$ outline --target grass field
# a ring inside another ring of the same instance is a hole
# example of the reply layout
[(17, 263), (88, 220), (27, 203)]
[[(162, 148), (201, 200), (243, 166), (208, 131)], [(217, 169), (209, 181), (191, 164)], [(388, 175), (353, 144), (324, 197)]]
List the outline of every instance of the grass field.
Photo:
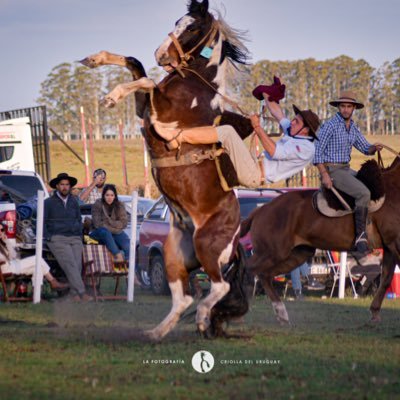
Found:
[[(256, 297), (243, 323), (230, 326), (230, 332), (247, 337), (232, 339), (205, 340), (196, 334), (194, 320), (180, 322), (174, 332), (161, 343), (150, 343), (140, 335), (141, 330), (154, 327), (170, 309), (169, 297), (157, 297), (138, 290), (133, 305), (122, 302), (108, 302), (80, 305), (58, 301), (44, 302), (40, 305), (24, 304), (0, 305), (0, 398), (5, 399), (245, 399), (399, 399), (400, 389), (400, 300), (385, 300), (382, 315), (382, 323), (375, 325), (368, 323), (368, 309), (371, 299), (324, 300), (314, 297), (302, 302), (286, 302), (292, 323), (292, 327), (281, 327), (275, 321), (271, 307), (264, 297)], [(199, 374), (191, 367), (191, 358), (198, 350), (207, 350), (214, 355), (215, 367), (207, 374)]]
[[(129, 186), (125, 187), (123, 183), (123, 174), (119, 141), (115, 140), (105, 140), (94, 142), (94, 161), (95, 168), (103, 167), (108, 173), (108, 182), (116, 184), (121, 194), (125, 193), (129, 193), (133, 190), (144, 186), (143, 140), (141, 139), (131, 139), (125, 141), (125, 149), (126, 155), (128, 180)], [(61, 142), (52, 142), (50, 146), (51, 158), (51, 166), (52, 176), (56, 176), (59, 172), (66, 172), (78, 178), (78, 185), (84, 185), (85, 171), (83, 164), (71, 153), (67, 150)], [(400, 135), (393, 136), (366, 136), (370, 143), (381, 142), (400, 153)], [(352, 160), (352, 167), (358, 169), (361, 163), (368, 158), (354, 149)], [(83, 146), (81, 141), (74, 141), (68, 143), (83, 159)], [(386, 163), (390, 163), (394, 156), (384, 149), (382, 154)], [(155, 198), (158, 193), (153, 183), (152, 188), (152, 194)], [(285, 183), (280, 183), (281, 187)]]

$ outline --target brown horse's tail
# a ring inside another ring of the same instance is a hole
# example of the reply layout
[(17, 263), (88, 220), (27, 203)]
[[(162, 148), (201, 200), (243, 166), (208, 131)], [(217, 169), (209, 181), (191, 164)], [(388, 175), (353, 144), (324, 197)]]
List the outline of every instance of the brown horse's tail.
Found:
[[(240, 231), (240, 237), (242, 237), (244, 236), (250, 231), (254, 216), (255, 212), (254, 211), (248, 216), (249, 217), (241, 222)], [(256, 209), (255, 211), (257, 211)]]

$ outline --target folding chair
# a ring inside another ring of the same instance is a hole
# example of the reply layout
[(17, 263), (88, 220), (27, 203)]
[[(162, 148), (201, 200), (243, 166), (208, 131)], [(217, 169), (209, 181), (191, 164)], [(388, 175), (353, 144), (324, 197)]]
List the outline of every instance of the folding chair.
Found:
[[(332, 298), (333, 294), (336, 284), (339, 280), (341, 263), (340, 262), (340, 257), (338, 252), (326, 250), (328, 251), (325, 251), (327, 267), (330, 268), (333, 274), (333, 283), (330, 295), (330, 298)], [(355, 288), (353, 274), (352, 276), (349, 263), (347, 260), (346, 267), (346, 273), (345, 277), (349, 279), (354, 296), (354, 298), (359, 298)]]
[[(126, 299), (126, 296), (117, 296), (120, 278), (128, 275), (129, 267), (129, 262), (114, 262), (112, 255), (104, 245), (96, 244), (88, 244), (84, 245), (83, 256), (83, 270), (82, 272), (84, 280), (88, 279), (92, 288), (95, 301), (99, 299), (108, 300), (106, 299), (115, 300)], [(102, 277), (113, 277), (115, 280), (114, 296), (99, 296), (97, 291), (96, 278), (99, 280), (98, 287), (100, 287)]]

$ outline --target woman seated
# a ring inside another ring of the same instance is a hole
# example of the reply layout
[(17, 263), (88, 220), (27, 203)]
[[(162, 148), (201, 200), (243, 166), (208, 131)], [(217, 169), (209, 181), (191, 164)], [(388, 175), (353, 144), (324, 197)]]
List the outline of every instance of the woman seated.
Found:
[[(36, 261), (36, 256), (31, 256), (21, 259), (18, 256), (15, 244), (7, 238), (4, 226), (0, 224), (0, 254), (1, 270), (3, 274), (11, 273), (17, 275), (33, 275), (34, 273)], [(49, 283), (53, 290), (63, 290), (69, 287), (69, 285), (58, 281), (50, 272), (50, 268), (46, 261), (41, 258), (41, 267), (43, 275)]]
[(88, 235), (102, 244), (104, 244), (113, 255), (116, 262), (122, 262), (129, 259), (130, 241), (129, 237), (123, 230), (127, 227), (128, 217), (124, 205), (118, 199), (115, 185), (109, 184), (105, 184), (102, 193), (102, 197), (95, 202), (92, 207), (92, 222), (95, 229)]

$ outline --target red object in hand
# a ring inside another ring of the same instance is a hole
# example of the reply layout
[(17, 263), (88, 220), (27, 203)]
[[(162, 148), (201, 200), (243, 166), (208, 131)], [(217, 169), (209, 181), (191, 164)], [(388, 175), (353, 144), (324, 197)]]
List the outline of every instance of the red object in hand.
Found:
[(279, 105), (279, 101), (285, 97), (285, 90), (286, 86), (283, 84), (281, 84), (280, 80), (278, 77), (274, 76), (274, 82), (272, 85), (268, 86), (264, 85), (260, 85), (255, 88), (252, 93), (255, 98), (259, 100), (264, 100), (263, 93), (265, 93), (268, 95), (268, 100), (271, 101), (277, 102)]

